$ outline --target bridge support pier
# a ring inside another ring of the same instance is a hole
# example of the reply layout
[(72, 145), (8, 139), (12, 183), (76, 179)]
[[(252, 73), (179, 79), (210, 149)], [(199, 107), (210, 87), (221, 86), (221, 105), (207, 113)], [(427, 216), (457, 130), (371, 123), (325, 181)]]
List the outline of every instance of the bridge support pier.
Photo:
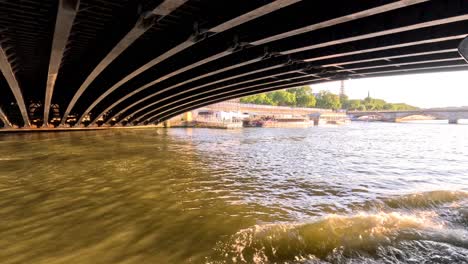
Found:
[(458, 119), (449, 119), (448, 123), (451, 124), (458, 124)]

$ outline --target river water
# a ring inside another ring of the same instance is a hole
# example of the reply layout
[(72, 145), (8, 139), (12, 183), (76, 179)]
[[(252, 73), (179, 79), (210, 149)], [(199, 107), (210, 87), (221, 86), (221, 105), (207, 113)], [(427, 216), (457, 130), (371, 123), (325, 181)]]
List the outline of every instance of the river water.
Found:
[(328, 126), (303, 129), (252, 129), (234, 130), (184, 129), (124, 129), (100, 131), (0, 135), (0, 263), (129, 263), (453, 263), (468, 263), (468, 125), (365, 123), (354, 123), (346, 126)]

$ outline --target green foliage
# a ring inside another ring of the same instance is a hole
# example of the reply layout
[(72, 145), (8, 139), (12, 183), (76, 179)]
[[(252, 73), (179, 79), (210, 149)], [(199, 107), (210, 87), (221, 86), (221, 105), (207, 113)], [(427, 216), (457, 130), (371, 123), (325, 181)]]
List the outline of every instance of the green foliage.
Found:
[(287, 106), (310, 107), (314, 107), (316, 102), (315, 98), (310, 87), (306, 86), (301, 87), (293, 88), (286, 90), (282, 90), (266, 93), (257, 94), (244, 97), (239, 100), (243, 103), (247, 103), (267, 105)]
[(303, 87), (294, 88), (286, 90), (290, 93), (294, 94), (296, 99), (296, 106), (301, 107), (314, 107), (316, 104), (316, 99), (312, 92), (312, 89), (308, 86), (301, 86)]
[(339, 98), (340, 98), (341, 107), (346, 109), (347, 108), (349, 107), (349, 100), (348, 96), (344, 94), (340, 94)]
[(362, 100), (354, 99), (348, 99), (348, 96), (344, 95), (339, 96), (328, 91), (322, 91), (316, 96), (312, 93), (312, 89), (308, 86), (303, 86), (290, 89), (252, 95), (244, 97), (239, 100), (243, 103), (247, 103), (267, 105), (286, 106), (309, 107), (314, 107), (337, 110), (340, 109), (364, 111), (369, 110), (415, 110), (419, 108), (403, 103), (387, 103), (385, 100), (368, 97)]
[(281, 91), (276, 91), (272, 93), (272, 99), (277, 105), (282, 106), (295, 106), (296, 104), (296, 99), (295, 95), (289, 92), (284, 90), (279, 90)]
[(416, 110), (420, 108), (413, 106), (403, 103), (394, 103), (396, 104), (392, 104), (392, 109), (390, 110)]
[(318, 96), (316, 106), (319, 108), (333, 109), (336, 110), (341, 108), (341, 104), (339, 96), (328, 91), (321, 91)]
[(385, 100), (372, 98), (370, 97), (366, 97), (365, 99), (361, 100), (348, 100), (344, 105), (344, 109), (351, 110), (365, 111), (369, 110), (373, 110), (377, 111), (382, 110), (415, 110), (419, 108), (407, 104), (401, 103), (394, 104), (392, 103), (387, 103)]
[(345, 104), (348, 106), (344, 108), (351, 110), (356, 110), (364, 108), (365, 111), (365, 106), (360, 102), (363, 100), (354, 99), (352, 100), (347, 100), (349, 101)]

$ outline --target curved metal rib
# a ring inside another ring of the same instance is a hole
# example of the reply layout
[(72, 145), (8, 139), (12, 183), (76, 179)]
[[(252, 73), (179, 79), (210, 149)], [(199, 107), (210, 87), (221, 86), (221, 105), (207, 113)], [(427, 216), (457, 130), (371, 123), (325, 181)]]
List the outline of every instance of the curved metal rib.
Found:
[[(155, 112), (160, 109), (181, 101), (184, 101), (193, 97), (199, 96), (201, 93), (194, 95), (181, 99), (176, 102), (167, 104), (155, 109), (148, 113), (143, 116), (137, 124), (140, 124), (166, 113), (185, 105), (193, 103), (199, 101), (203, 101), (209, 98), (213, 97), (217, 97), (220, 95), (239, 91), (250, 90), (246, 92), (251, 92), (256, 91), (255, 87), (281, 82), (281, 79), (280, 81), (258, 84), (253, 86), (249, 86), (238, 88), (220, 93), (214, 94), (194, 100), (189, 101), (185, 103), (172, 107), (154, 115), (147, 117), (149, 115)], [(466, 67), (468, 70), (468, 65), (463, 65), (457, 64), (455, 65), (444, 65), (428, 67), (404, 68), (395, 70), (391, 70), (360, 73), (351, 74), (348, 76), (363, 76), (384, 74), (391, 73), (402, 73), (418, 71), (424, 70), (441, 69), (446, 69)], [(437, 62), (441, 62), (441, 60), (435, 60), (433, 61), (420, 61), (419, 64), (423, 64)], [(211, 92), (217, 90), (216, 88), (211, 90), (203, 93)], [(402, 65), (414, 65), (414, 63), (410, 63), (408, 64), (399, 64)], [(396, 65), (384, 65), (387, 67), (391, 67)], [(327, 77), (315, 79), (315, 80), (322, 79), (327, 79)], [(459, 61), (462, 58), (458, 58)], [(452, 59), (453, 62), (456, 59)], [(378, 66), (373, 68), (379, 68)], [(289, 78), (290, 80), (295, 78)]]
[[(318, 81), (322, 80), (326, 80), (328, 78), (318, 78), (316, 79), (306, 80), (274, 86), (270, 86), (252, 90), (247, 91), (238, 93), (238, 94), (221, 97), (210, 100), (185, 108), (175, 111), (178, 113), (182, 113), (187, 111), (190, 109), (196, 109), (205, 105), (208, 105), (215, 102), (223, 101), (228, 99), (241, 97), (245, 95), (259, 93), (267, 91), (277, 90), (285, 88), (292, 87), (298, 85), (304, 85), (312, 83)], [(211, 98), (219, 95), (229, 93), (233, 91), (227, 91), (222, 93), (203, 98), (203, 99), (199, 99), (179, 105), (178, 106), (164, 111), (154, 115), (142, 121), (138, 122), (139, 125), (147, 121), (150, 121), (155, 118), (160, 117), (157, 119), (164, 119), (174, 113), (165, 114), (167, 115), (158, 116), (162, 114), (197, 101), (201, 101), (207, 98)], [(240, 90), (247, 89), (245, 87), (242, 89), (238, 89)]]
[(404, 73), (408, 72), (408, 73), (416, 71), (429, 70), (448, 69), (457, 68), (461, 68), (466, 67), (466, 69), (468, 69), (468, 65), (446, 65), (444, 66), (424, 67), (420, 68), (406, 69), (395, 70), (383, 71), (371, 72), (361, 73), (351, 74), (348, 76), (363, 76), (384, 74), (391, 73), (400, 73), (400, 72)]
[(44, 107), (43, 126), (47, 127), (48, 125), (49, 116), (51, 101), (56, 81), (61, 64), (62, 59), (74, 21), (76, 15), (79, 7), (79, 0), (60, 0), (57, 15), (53, 39), (52, 46), (51, 55), (49, 63), (48, 75), (45, 94)]
[(61, 125), (64, 125), (68, 116), (80, 97), (96, 78), (118, 57), (152, 26), (154, 21), (154, 15), (162, 16), (158, 20), (169, 14), (189, 0), (166, 0), (163, 2), (150, 12), (143, 13), (135, 25), (99, 63), (88, 76), (76, 92), (69, 104), (62, 118)]
[[(245, 89), (249, 89), (261, 86), (283, 82), (292, 80), (297, 79), (311, 77), (317, 77), (317, 75), (315, 74), (307, 74), (309, 75), (305, 75), (279, 80), (263, 83), (247, 86), (242, 87), (231, 90), (226, 91), (216, 94), (212, 95), (202, 98), (194, 100), (189, 103), (191, 103), (208, 98), (214, 97), (215, 96), (233, 92)], [(182, 99), (177, 100), (166, 105), (160, 107), (151, 111), (143, 116), (144, 120), (138, 122), (138, 123), (145, 122), (147, 119), (144, 117), (146, 116), (153, 113), (166, 106), (175, 104), (175, 103), (191, 98), (214, 91), (224, 89), (237, 85), (239, 84), (231, 84), (233, 85), (229, 85), (208, 90), (204, 92), (189, 96)], [(162, 113), (166, 112), (172, 109), (179, 107), (179, 105), (168, 110), (163, 111)], [(265, 78), (260, 78), (263, 79), (267, 79)], [(249, 81), (250, 82), (253, 80)]]
[(334, 45), (342, 44), (351, 42), (361, 40), (383, 36), (387, 35), (400, 33), (417, 29), (420, 29), (429, 27), (461, 21), (468, 20), (468, 15), (462, 15), (441, 19), (415, 24), (409, 26), (405, 26), (387, 30), (356, 36), (346, 38), (317, 44), (290, 50), (280, 53), (286, 56), (290, 54), (329, 46)]
[[(232, 53), (231, 51), (224, 51), (226, 52), (219, 53), (213, 56), (207, 58), (203, 60), (187, 66), (180, 69), (171, 73), (161, 77), (149, 83), (122, 97), (121, 100), (125, 100), (133, 95), (169, 78), (189, 70), (210, 62), (216, 60), (220, 58), (228, 55)], [(114, 90), (108, 90), (92, 103), (84, 113), (78, 120), (77, 125), (80, 125), (85, 115), (90, 111), (100, 102), (108, 95)]]
[(0, 118), (2, 121), (4, 125), (4, 127), (8, 127), (8, 128), (12, 126), (9, 120), (8, 121), (8, 117), (5, 114), (1, 108), (0, 109)]
[[(203, 94), (222, 89), (224, 89), (238, 85), (247, 83), (252, 82), (268, 79), (283, 75), (294, 73), (299, 73), (299, 71), (295, 70), (293, 71), (284, 72), (267, 76), (261, 77), (254, 79), (241, 82), (228, 85), (213, 89), (207, 90), (203, 92), (177, 100), (163, 106), (162, 106), (150, 111), (150, 112), (143, 115), (144, 116), (148, 115), (149, 113), (153, 113), (166, 106), (175, 104), (186, 99), (194, 97)], [(140, 109), (134, 113), (123, 118), (124, 119), (125, 119), (131, 116), (135, 116), (135, 115), (156, 104), (176, 96), (177, 95), (172, 95), (165, 98), (152, 103)]]
[[(80, 125), (83, 118), (88, 113), (100, 102), (108, 95), (133, 78), (147, 70), (155, 66), (161, 62), (190, 47), (197, 43), (194, 38), (189, 38), (189, 39), (147, 63), (130, 74), (110, 88), (90, 105), (80, 117), (76, 125)], [(277, 0), (272, 3), (266, 5), (216, 26), (208, 30), (210, 32), (219, 33), (232, 28), (261, 16), (268, 14), (282, 8), (303, 0)], [(218, 59), (227, 55), (231, 52), (222, 52), (211, 57), (200, 62), (203, 63), (195, 63), (177, 71), (153, 81), (151, 85), (144, 87), (149, 87), (161, 81), (188, 70), (213, 60)], [(102, 114), (97, 115), (101, 116)]]
[[(123, 113), (134, 106), (167, 90), (178, 87), (185, 84), (198, 80), (217, 74), (223, 72), (243, 66), (257, 62), (262, 61), (261, 57), (256, 59), (250, 60), (245, 62), (234, 65), (201, 75), (196, 77), (177, 84), (161, 90), (136, 102), (132, 104), (110, 117), (108, 120), (109, 121)], [(94, 125), (99, 118), (105, 113), (119, 104), (125, 100), (125, 98), (121, 98), (108, 107), (89, 124)]]
[(350, 52), (340, 53), (306, 59), (303, 61), (307, 62), (311, 62), (320, 60), (329, 59), (347, 56), (359, 54), (372, 52), (385, 50), (390, 49), (407, 47), (426, 44), (446, 41), (460, 39), (468, 35), (466, 34), (462, 34), (464, 35), (457, 35), (448, 37), (429, 39), (417, 41), (402, 43), (394, 45), (390, 45), (386, 46), (367, 49), (354, 51)]
[[(249, 44), (258, 45), (284, 38), (308, 32), (335, 25), (370, 16), (386, 12), (404, 7), (421, 3), (428, 0), (408, 0), (406, 1), (399, 1), (374, 8), (351, 14), (337, 18), (314, 24), (309, 26), (294, 30), (286, 32), (264, 39), (255, 41)], [(80, 119), (81, 121), (85, 114), (86, 114), (106, 96), (110, 93), (106, 92), (106, 95), (101, 97), (92, 104), (84, 113)], [(110, 92), (112, 92), (119, 87), (112, 87)], [(233, 24), (230, 26), (236, 26), (242, 23), (236, 23), (238, 24)], [(225, 30), (231, 27), (221, 27)], [(100, 113), (98, 117), (102, 116), (105, 113)], [(132, 97), (127, 95), (126, 95), (125, 99)], [(168, 75), (174, 76), (174, 72)], [(256, 17), (251, 16), (250, 20)], [(153, 85), (159, 83), (155, 81)], [(216, 31), (211, 29), (208, 31)], [(244, 21), (243, 23), (248, 21)]]
[[(183, 113), (192, 109), (196, 109), (205, 105), (208, 105), (215, 102), (219, 102), (230, 99), (258, 93), (286, 88), (297, 85), (306, 85), (309, 83), (324, 80), (328, 80), (328, 78), (321, 78), (317, 79), (300, 83), (292, 83), (274, 87), (263, 88), (255, 90), (251, 90), (233, 95), (217, 98), (213, 100), (205, 101), (199, 104), (193, 105), (163, 116), (158, 116), (164, 112), (156, 114), (149, 118), (139, 123), (140, 124), (147, 121), (150, 121), (158, 117), (158, 119), (163, 120), (170, 116), (174, 116), (178, 114)], [(447, 66), (424, 67), (421, 68), (405, 69), (367, 73), (364, 75), (377, 75), (381, 74), (392, 73), (403, 74), (409, 72), (414, 72), (431, 70), (448, 69), (468, 69), (468, 65), (445, 65)], [(190, 104), (195, 101), (191, 101), (180, 105), (172, 109), (172, 110), (184, 105)], [(352, 74), (349, 76), (357, 76), (362, 77), (363, 74)]]
[(455, 49), (446, 49), (444, 50), (439, 50), (424, 52), (413, 53), (398, 55), (393, 56), (381, 57), (369, 59), (357, 60), (353, 61), (349, 61), (334, 63), (320, 66), (324, 68), (329, 67), (340, 67), (351, 64), (370, 62), (382, 60), (390, 60), (394, 59), (412, 57), (417, 56), (428, 55), (444, 53), (448, 53), (458, 51)]
[(412, 62), (400, 63), (381, 65), (376, 66), (360, 67), (355, 68), (341, 69), (337, 70), (337, 72), (352, 72), (360, 70), (373, 69), (377, 68), (394, 67), (398, 67), (408, 65), (421, 64), (439, 62), (452, 61), (463, 60), (463, 58), (457, 57), (458, 58), (454, 58), (438, 59), (434, 60), (416, 61)]
[[(146, 106), (125, 117), (119, 119), (125, 119), (142, 111), (160, 102), (161, 101), (169, 99), (175, 96), (201, 88), (212, 85), (218, 83), (253, 74), (260, 72), (278, 68), (283, 67), (284, 64), (274, 66), (265, 68), (233, 76), (222, 79), (198, 86), (182, 91), (184, 92), (174, 94), (157, 101)], [(161, 93), (161, 92), (169, 90), (173, 88), (174, 87), (169, 87), (164, 89), (142, 99), (132, 104), (121, 111), (118, 113), (122, 113), (126, 111), (132, 107)]]
[(4, 49), (0, 46), (0, 70), (4, 76), (14, 96), (17, 103), (23, 119), (24, 127), (29, 127), (30, 123), (27, 111), (21, 89), (12, 68), (11, 64), (9, 63), (7, 55)]
[(301, 28), (291, 31), (280, 34), (255, 41), (249, 44), (255, 45), (259, 45), (274, 41), (280, 40), (286, 38), (297, 35), (332, 26), (348, 22), (354, 20), (390, 11), (404, 7), (428, 1), (429, 0), (410, 0), (408, 1), (397, 1), (393, 3), (388, 4), (358, 12), (348, 15), (329, 20), (319, 23)]
[[(392, 45), (367, 49), (359, 50), (351, 52), (313, 58), (306, 59), (305, 61), (318, 61), (333, 58), (345, 56), (361, 54), (387, 50), (410, 46), (420, 45), (451, 40), (461, 39), (466, 35), (458, 35), (450, 37), (439, 38), (421, 41), (412, 42), (404, 43), (396, 45)], [(395, 56), (389, 56), (385, 57), (375, 58), (369, 60), (347, 61), (345, 62), (327, 65), (323, 65), (320, 67), (328, 67), (351, 64), (370, 61), (375, 61), (387, 59), (403, 58), (406, 57), (424, 55), (455, 51), (457, 49), (449, 49), (447, 50), (440, 50), (429, 52), (414, 53), (406, 54)], [(219, 81), (212, 82), (210, 83), (185, 90), (150, 104), (122, 118), (118, 118), (121, 120), (125, 119), (138, 113), (145, 109), (163, 101), (182, 94), (217, 83), (221, 81), (225, 81), (234, 78), (227, 78)], [(159, 91), (154, 94), (148, 96), (132, 104), (111, 117), (109, 120), (119, 115), (133, 107), (138, 104), (155, 96), (160, 93)], [(260, 72), (262, 69), (252, 72), (253, 73)], [(171, 87), (163, 89), (165, 91), (174, 87)], [(232, 76), (237, 77), (245, 76), (245, 74), (240, 76)], [(268, 70), (267, 68), (263, 70)], [(114, 106), (107, 109), (108, 110)]]

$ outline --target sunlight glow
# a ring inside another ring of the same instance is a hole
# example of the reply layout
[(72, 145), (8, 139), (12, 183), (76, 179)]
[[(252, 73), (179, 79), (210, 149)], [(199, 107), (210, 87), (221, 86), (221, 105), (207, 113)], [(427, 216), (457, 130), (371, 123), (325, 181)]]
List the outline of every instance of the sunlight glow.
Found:
[[(452, 106), (457, 107), (464, 106), (468, 106), (468, 71), (459, 71), (455, 72), (450, 72), (423, 74), (404, 75), (387, 77), (380, 77), (345, 80), (345, 93), (352, 99), (362, 99), (366, 97), (369, 91), (371, 97), (385, 100), (392, 103), (405, 103), (419, 107), (425, 108), (438, 107), (447, 107)], [(328, 90), (334, 93), (339, 93), (340, 87), (340, 81), (311, 85), (314, 92), (322, 90)]]

